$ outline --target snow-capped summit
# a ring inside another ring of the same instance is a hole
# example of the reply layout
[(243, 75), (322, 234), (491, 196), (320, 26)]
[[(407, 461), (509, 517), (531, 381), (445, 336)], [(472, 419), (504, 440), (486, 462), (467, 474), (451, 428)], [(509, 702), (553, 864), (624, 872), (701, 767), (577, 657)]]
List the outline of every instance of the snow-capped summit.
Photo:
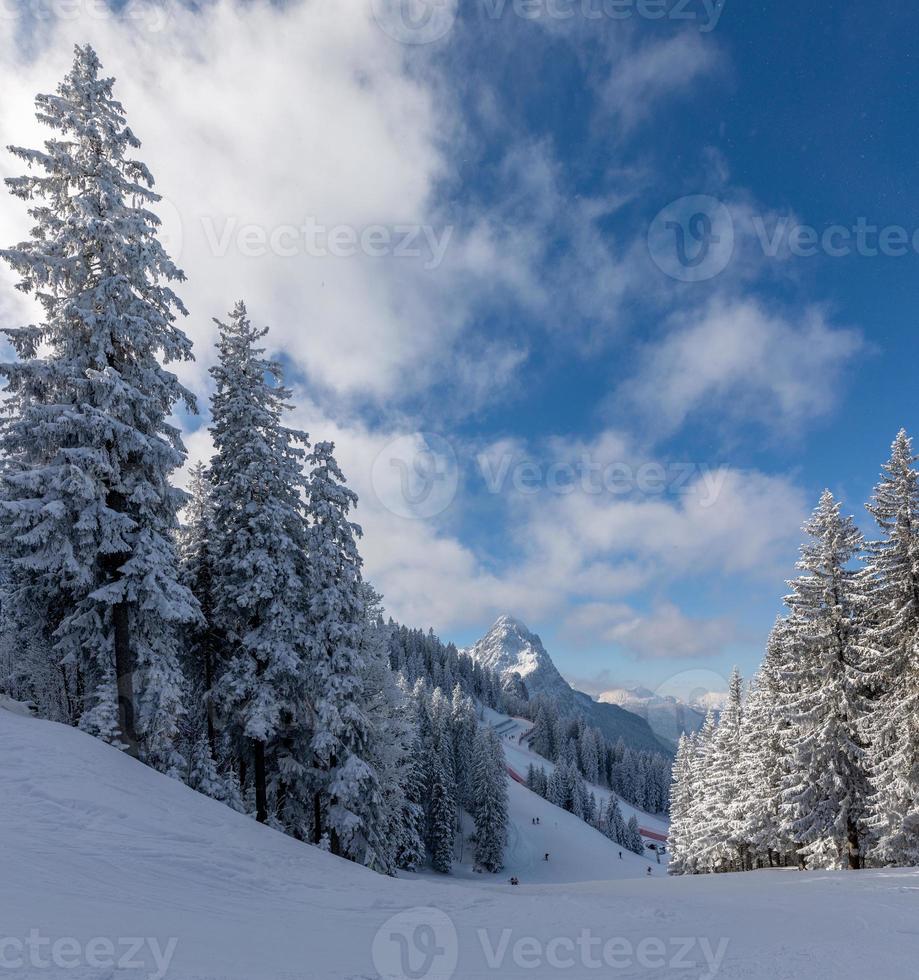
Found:
[(516, 687), (518, 678), (523, 685), (528, 698), (544, 697), (551, 700), (563, 717), (580, 717), (600, 730), (609, 739), (614, 742), (620, 737), (634, 748), (662, 751), (671, 747), (659, 741), (646, 720), (614, 704), (599, 703), (586, 694), (572, 688), (558, 670), (538, 635), (530, 631), (524, 623), (510, 614), (500, 616), (486, 634), (466, 652), (481, 665), (499, 674), (506, 685)]
[(555, 666), (538, 635), (529, 631), (524, 623), (507, 614), (500, 616), (488, 632), (469, 651), (470, 655), (483, 666), (499, 674), (508, 681), (515, 672), (523, 681), (531, 698), (540, 694), (565, 697), (565, 688), (570, 696), (571, 690)]

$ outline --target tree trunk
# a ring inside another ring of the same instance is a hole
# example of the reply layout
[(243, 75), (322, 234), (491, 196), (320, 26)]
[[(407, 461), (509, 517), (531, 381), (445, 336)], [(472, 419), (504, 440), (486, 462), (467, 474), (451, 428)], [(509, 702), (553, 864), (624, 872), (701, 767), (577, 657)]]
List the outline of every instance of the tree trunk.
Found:
[[(135, 726), (135, 708), (133, 678), (133, 659), (130, 644), (130, 621), (128, 604), (123, 600), (112, 607), (113, 637), (119, 725), (122, 741), (127, 745), (126, 752), (134, 757), (138, 757), (138, 741)], [(107, 582), (116, 582), (120, 576), (120, 569), (130, 557), (130, 553), (117, 553), (104, 556), (102, 566)], [(124, 495), (114, 490), (107, 494), (106, 504), (109, 509), (117, 513), (124, 513), (126, 506)]]
[(212, 696), (215, 670), (209, 643), (205, 639), (204, 658), (205, 688), (206, 689), (205, 700), (207, 724), (207, 735), (212, 755), (216, 761), (218, 757), (218, 746), (216, 726), (214, 722), (214, 708)]
[(268, 816), (265, 753), (265, 743), (260, 740), (255, 740), (253, 744), (254, 750), (254, 768), (256, 803), (256, 818), (258, 822), (267, 823)]
[(313, 843), (318, 845), (321, 841), (322, 837), (321, 801), (319, 792), (314, 794), (314, 812)]
[(850, 821), (847, 828), (848, 862), (848, 866), (850, 870), (860, 870), (863, 864), (860, 846), (860, 839), (857, 827)]
[(133, 677), (133, 660), (130, 647), (130, 637), (129, 614), (127, 603), (121, 602), (112, 607), (114, 634), (115, 667), (117, 683), (118, 715), (122, 741), (127, 744), (126, 753), (136, 758), (138, 754), (138, 748), (135, 721)]

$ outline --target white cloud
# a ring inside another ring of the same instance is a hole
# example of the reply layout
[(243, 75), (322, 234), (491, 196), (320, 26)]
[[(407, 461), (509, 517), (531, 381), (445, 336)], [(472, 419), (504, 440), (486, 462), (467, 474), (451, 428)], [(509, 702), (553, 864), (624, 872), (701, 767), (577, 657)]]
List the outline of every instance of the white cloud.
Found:
[(617, 119), (623, 130), (627, 131), (648, 118), (656, 105), (662, 100), (678, 96), (723, 65), (723, 56), (711, 37), (704, 36), (695, 30), (686, 30), (663, 40), (645, 44), (623, 53), (615, 62), (602, 87), (602, 99), (605, 109)]
[(738, 637), (737, 626), (725, 617), (703, 618), (685, 616), (674, 603), (663, 602), (647, 613), (640, 613), (622, 605), (594, 604), (575, 607), (565, 620), (565, 630), (595, 645), (601, 644), (618, 647), (637, 659), (698, 659), (711, 658), (722, 653), (724, 646)]
[(781, 312), (771, 312), (757, 300), (717, 297), (700, 311), (676, 314), (664, 339), (646, 348), (635, 374), (617, 392), (617, 403), (634, 408), (654, 432), (665, 435), (677, 431), (693, 414), (733, 421), (752, 418), (786, 432), (827, 415), (840, 398), (844, 370), (864, 345), (858, 331), (831, 326), (822, 310), (811, 306), (800, 311), (793, 318)]
[[(526, 359), (527, 341), (483, 340), (477, 333), (481, 309), (519, 310), (579, 341), (584, 324), (608, 337), (619, 324), (623, 299), (636, 282), (632, 259), (598, 225), (627, 199), (623, 191), (583, 199), (568, 185), (550, 147), (513, 134), (502, 141), (507, 156), (495, 173), (495, 199), (473, 205), (448, 191), (455, 169), (447, 148), (470, 138), (446, 66), (436, 67), (411, 46), (396, 44), (374, 23), (369, 4), (310, 1), (281, 5), (220, 0), (191, 11), (182, 5), (130, 8), (150, 11), (148, 18), (92, 15), (103, 8), (92, 3), (62, 23), (46, 22), (27, 48), (13, 33), (0, 41), (0, 73), (6, 81), (0, 111), (0, 144), (36, 145), (46, 134), (31, 115), (34, 93), (51, 91), (69, 67), (73, 42), (93, 42), (143, 145), (140, 154), (156, 177), (169, 245), (189, 277), (179, 290), (191, 314), (184, 327), (195, 342), (198, 364), (180, 366), (184, 381), (203, 388), (214, 339), (213, 318), (244, 296), (255, 316), (271, 324), (273, 343), (300, 368), (316, 390), (349, 403), (391, 406), (434, 388), (474, 388), (474, 397), (442, 399), (453, 410), (474, 410), (503, 392)], [(320, 256), (292, 229), (305, 225), (360, 235), (382, 225), (393, 238), (386, 255), (329, 255), (325, 232), (319, 232)], [(0, 223), (12, 239), (26, 236), (30, 224), (21, 203), (1, 196)], [(481, 352), (501, 365), (493, 385), (481, 379)], [(20, 164), (0, 152), (3, 173), (19, 173)], [(393, 255), (397, 241), (420, 255)], [(418, 229), (408, 245), (400, 227)], [(3, 287), (13, 283), (7, 270), (0, 270)]]
[[(441, 240), (447, 231), (437, 210), (435, 188), (447, 168), (442, 142), (453, 120), (422, 77), (407, 70), (405, 48), (386, 37), (361, 3), (238, 4), (223, 0), (194, 11), (174, 5), (162, 30), (138, 30), (136, 22), (109, 15), (43, 25), (39, 53), (24, 59), (14, 37), (0, 42), (4, 94), (0, 108), (0, 142), (33, 145), (45, 135), (30, 115), (34, 92), (51, 91), (69, 67), (74, 40), (96, 45), (106, 72), (117, 77), (116, 95), (126, 106), (129, 123), (144, 143), (140, 154), (156, 177), (174, 249), (189, 278), (180, 291), (191, 313), (186, 325), (202, 363), (186, 369), (186, 379), (200, 382), (214, 335), (211, 316), (220, 316), (243, 295), (257, 316), (273, 325), (272, 340), (317, 384), (341, 395), (377, 399), (422, 388), (439, 373), (469, 311), (451, 277), (428, 269), (423, 235), (414, 244), (421, 257), (309, 255), (297, 244), (297, 254), (251, 256), (238, 246), (246, 225), (268, 235), (285, 225), (345, 226), (358, 234), (380, 224), (405, 243), (396, 226), (425, 226)], [(30, 226), (21, 203), (3, 197), (0, 218), (5, 235), (23, 236)], [(0, 154), (4, 172), (18, 172), (19, 164)]]

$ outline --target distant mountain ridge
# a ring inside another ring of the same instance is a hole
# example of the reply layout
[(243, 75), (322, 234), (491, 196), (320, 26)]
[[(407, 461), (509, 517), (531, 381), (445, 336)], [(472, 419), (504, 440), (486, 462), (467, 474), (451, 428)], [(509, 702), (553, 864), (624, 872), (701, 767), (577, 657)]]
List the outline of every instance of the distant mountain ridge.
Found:
[(465, 652), (483, 667), (497, 673), (506, 687), (513, 688), (519, 679), (529, 700), (542, 696), (552, 701), (562, 716), (579, 717), (600, 730), (607, 739), (614, 742), (621, 738), (633, 749), (672, 753), (674, 746), (656, 736), (647, 720), (616, 704), (596, 701), (587, 694), (573, 689), (559, 672), (538, 635), (533, 633), (520, 621), (509, 615), (502, 615), (482, 638)]
[(675, 743), (683, 733), (691, 733), (699, 730), (704, 722), (706, 707), (695, 704), (690, 704), (670, 695), (662, 695), (640, 686), (629, 688), (614, 688), (597, 695), (597, 701), (610, 704), (615, 704), (647, 720), (655, 734), (671, 743)]

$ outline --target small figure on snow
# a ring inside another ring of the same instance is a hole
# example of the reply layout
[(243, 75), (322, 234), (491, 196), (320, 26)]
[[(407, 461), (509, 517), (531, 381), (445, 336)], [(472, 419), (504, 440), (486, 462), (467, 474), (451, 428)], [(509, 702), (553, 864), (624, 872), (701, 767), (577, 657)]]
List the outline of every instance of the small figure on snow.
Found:
[(544, 855), (544, 861), (548, 862), (549, 858), (549, 854), (547, 851)]

